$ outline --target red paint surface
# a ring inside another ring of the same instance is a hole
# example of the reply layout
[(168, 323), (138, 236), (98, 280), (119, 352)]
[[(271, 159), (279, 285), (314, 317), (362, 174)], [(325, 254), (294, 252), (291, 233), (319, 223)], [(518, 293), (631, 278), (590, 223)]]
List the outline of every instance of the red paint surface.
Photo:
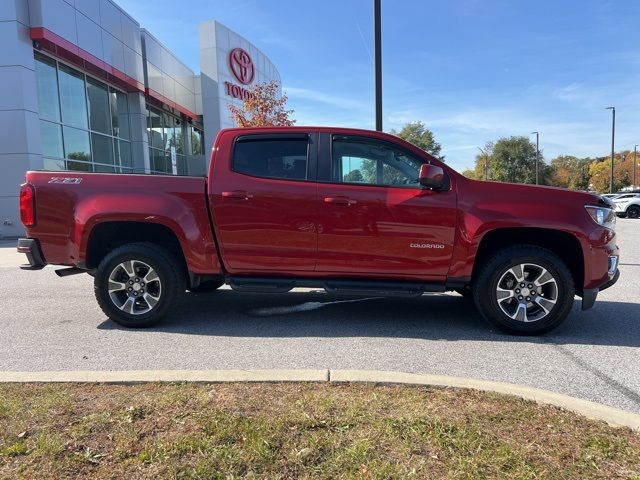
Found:
[[(189, 269), (196, 273), (216, 273), (318, 277), (401, 279), (440, 281), (470, 277), (480, 242), (488, 232), (506, 228), (544, 228), (564, 232), (577, 239), (584, 257), (584, 288), (595, 288), (607, 281), (608, 256), (618, 253), (614, 233), (594, 223), (583, 205), (597, 205), (599, 200), (595, 195), (547, 187), (481, 182), (467, 179), (419, 149), (391, 135), (361, 130), (305, 127), (283, 127), (266, 129), (233, 129), (220, 131), (214, 146), (207, 180), (197, 178), (64, 172), (64, 176), (83, 178), (80, 184), (48, 183), (51, 176), (60, 176), (59, 172), (27, 172), (27, 181), (35, 187), (37, 226), (27, 229), (28, 236), (39, 240), (47, 263), (70, 265), (84, 261), (92, 228), (101, 222), (126, 220), (165, 225), (173, 231), (181, 244)], [(443, 192), (414, 188), (383, 187), (258, 178), (233, 172), (230, 167), (233, 144), (238, 134), (311, 132), (359, 135), (386, 140), (441, 167), (450, 178), (451, 189)], [(215, 251), (214, 234), (221, 250)], [(415, 248), (411, 244), (429, 246)]]
[(229, 52), (228, 59), (230, 70), (238, 81), (243, 84), (246, 85), (250, 84), (253, 80), (255, 75), (255, 67), (250, 54), (241, 48), (234, 48)]
[[(86, 260), (87, 246), (93, 228), (103, 222), (118, 221), (131, 221), (163, 225), (173, 231), (181, 246), (189, 269), (195, 273), (218, 273), (220, 269), (208, 217), (205, 194), (205, 182), (203, 178), (141, 175), (105, 174), (72, 172), (32, 172), (27, 172), (27, 182), (35, 186), (37, 220), (36, 227), (27, 229), (28, 236), (39, 239), (45, 260), (49, 263), (65, 265), (75, 265)], [(82, 178), (81, 184), (48, 183), (51, 178), (60, 176)]]

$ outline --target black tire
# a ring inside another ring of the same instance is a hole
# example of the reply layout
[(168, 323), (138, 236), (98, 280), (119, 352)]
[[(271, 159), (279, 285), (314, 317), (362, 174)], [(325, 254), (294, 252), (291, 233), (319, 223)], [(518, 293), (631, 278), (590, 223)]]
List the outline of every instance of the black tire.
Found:
[[(554, 329), (564, 321), (570, 312), (574, 301), (575, 289), (572, 274), (562, 259), (552, 252), (540, 247), (528, 245), (517, 245), (499, 251), (487, 260), (480, 268), (474, 282), (473, 294), (476, 307), (485, 319), (503, 331), (518, 335), (539, 335)], [(500, 284), (504, 297), (499, 306), (498, 289), (500, 281), (507, 283)], [(514, 272), (520, 275), (522, 283), (515, 282), (516, 276), (508, 272), (514, 266)], [(544, 286), (538, 287), (533, 282), (544, 278)], [(544, 268), (551, 275), (551, 279), (541, 272)], [(523, 298), (520, 293), (526, 293), (529, 297)], [(515, 317), (509, 315), (503, 310), (508, 310)], [(511, 298), (506, 295), (516, 295)], [(528, 289), (531, 284), (533, 289)], [(523, 264), (528, 266), (521, 268)]]
[(201, 282), (197, 287), (189, 287), (188, 290), (194, 293), (209, 293), (215, 291), (225, 284), (225, 282), (221, 280), (209, 280)]
[[(94, 280), (94, 290), (97, 301), (102, 310), (111, 320), (125, 327), (136, 328), (148, 327), (157, 324), (166, 314), (185, 290), (185, 276), (182, 268), (173, 255), (161, 247), (147, 243), (130, 243), (117, 248), (104, 257), (96, 270)], [(131, 286), (127, 278), (134, 280), (121, 265), (126, 265), (140, 281)], [(117, 288), (110, 294), (110, 276), (112, 287), (126, 285), (126, 290)], [(148, 273), (147, 267), (151, 267), (157, 276), (157, 280)], [(132, 298), (133, 287), (141, 289), (134, 292), (141, 296)], [(143, 284), (146, 277), (150, 278), (147, 285)], [(114, 302), (122, 303), (121, 307)], [(128, 263), (134, 261), (133, 265)]]
[(636, 205), (632, 205), (628, 207), (627, 212), (627, 217), (629, 218), (636, 219), (640, 217), (640, 207)]

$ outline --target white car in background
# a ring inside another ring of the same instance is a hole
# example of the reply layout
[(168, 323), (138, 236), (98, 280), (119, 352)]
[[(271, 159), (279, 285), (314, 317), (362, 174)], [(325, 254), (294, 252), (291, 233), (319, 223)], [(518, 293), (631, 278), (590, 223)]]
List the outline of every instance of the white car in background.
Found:
[(611, 199), (613, 201), (615, 214), (620, 217), (636, 218), (640, 218), (640, 193), (624, 193), (626, 194), (621, 194)]

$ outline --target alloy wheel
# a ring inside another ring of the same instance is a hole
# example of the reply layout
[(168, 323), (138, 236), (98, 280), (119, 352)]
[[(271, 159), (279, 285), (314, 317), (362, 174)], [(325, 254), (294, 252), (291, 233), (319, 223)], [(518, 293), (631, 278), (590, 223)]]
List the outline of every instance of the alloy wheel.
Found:
[(498, 305), (504, 314), (514, 320), (522, 322), (533, 322), (541, 320), (549, 314), (558, 300), (559, 293), (557, 281), (549, 271), (540, 265), (529, 263), (522, 263), (510, 267), (503, 273), (498, 282), (495, 293)]
[(158, 304), (162, 294), (162, 284), (156, 271), (147, 263), (137, 260), (127, 260), (117, 265), (112, 271), (109, 276), (108, 286), (110, 299), (117, 308), (128, 314), (139, 315), (149, 312)]

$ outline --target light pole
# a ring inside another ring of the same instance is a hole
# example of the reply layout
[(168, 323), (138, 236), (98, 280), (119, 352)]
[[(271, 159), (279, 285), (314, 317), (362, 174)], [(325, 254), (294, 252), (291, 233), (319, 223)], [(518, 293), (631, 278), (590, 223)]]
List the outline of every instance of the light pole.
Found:
[(489, 180), (488, 179), (489, 165), (488, 161), (489, 161), (488, 155), (481, 147), (477, 147), (482, 153), (484, 155), (485, 161), (485, 181)]
[(381, 21), (381, 0), (374, 0), (374, 34), (375, 80), (375, 105), (376, 127), (377, 131), (383, 131), (382, 101), (382, 58)]
[(635, 191), (636, 187), (636, 177), (637, 157), (637, 149), (638, 145), (635, 145), (634, 147), (633, 174), (633, 188)]
[(538, 185), (539, 183), (539, 133), (540, 132), (536, 131), (531, 133), (536, 135), (536, 151), (535, 170), (535, 184)]
[(608, 193), (613, 193), (614, 177), (614, 166), (615, 132), (615, 125), (616, 111), (614, 106), (605, 108), (612, 111), (612, 123), (611, 146), (611, 159), (610, 182), (610, 192)]

